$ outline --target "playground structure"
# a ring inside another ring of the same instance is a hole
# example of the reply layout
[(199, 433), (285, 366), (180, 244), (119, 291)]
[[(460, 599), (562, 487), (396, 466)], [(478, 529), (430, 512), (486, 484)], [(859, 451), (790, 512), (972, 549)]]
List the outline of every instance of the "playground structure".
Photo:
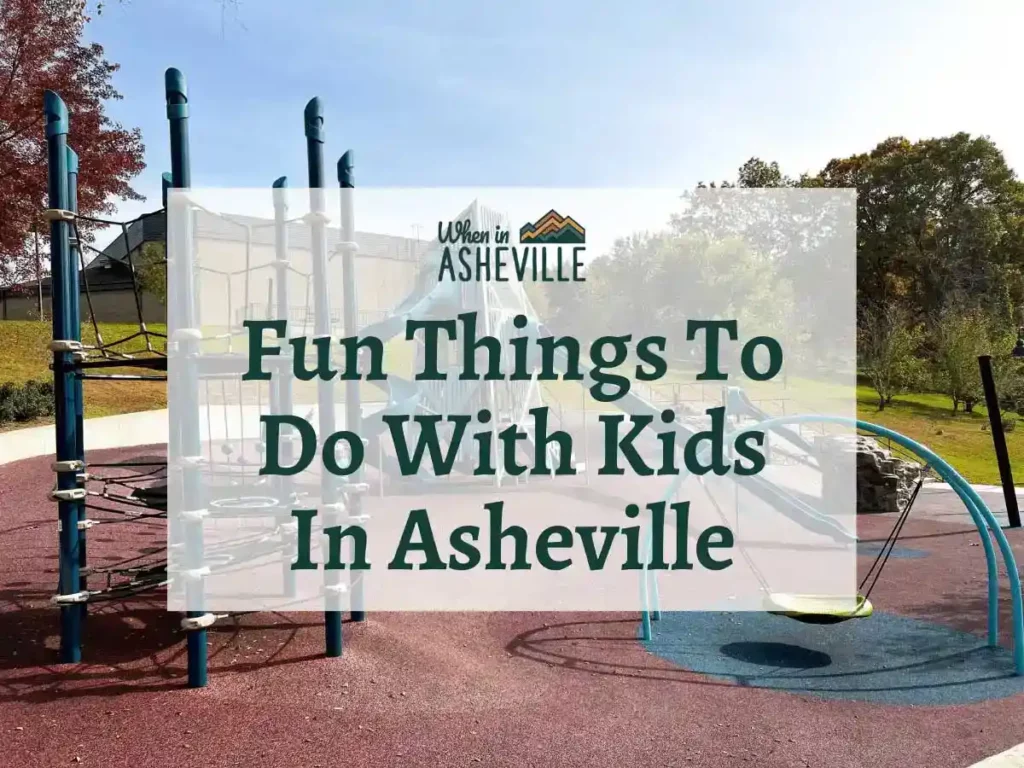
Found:
[[(167, 379), (161, 374), (96, 373), (96, 369), (133, 368), (159, 372), (167, 370), (167, 356), (151, 341), (165, 336), (146, 327), (139, 311), (139, 332), (115, 341), (104, 341), (97, 328), (97, 345), (82, 345), (78, 261), (84, 263), (75, 207), (76, 157), (67, 143), (70, 116), (59, 95), (47, 91), (44, 104), (49, 168), (49, 208), (45, 213), (51, 224), (51, 270), (53, 282), (53, 366), (55, 381), (57, 451), (53, 468), (58, 478), (52, 495), (58, 506), (60, 563), (57, 596), (61, 620), (60, 661), (73, 663), (81, 660), (82, 627), (88, 603), (167, 585), (166, 561), (140, 565), (137, 558), (113, 566), (89, 569), (86, 553), (86, 532), (101, 521), (87, 518), (87, 508), (117, 512), (91, 503), (95, 497), (146, 510), (134, 516), (166, 516), (167, 494), (177, 494), (194, 514), (186, 516), (186, 535), (201, 540), (204, 513), (199, 496), (198, 472), (203, 472), (198, 404), (200, 377), (223, 375), (223, 366), (199, 370), (196, 353), (201, 339), (197, 310), (188, 291), (169, 307), (169, 326), (180, 330), (167, 343), (180, 346), (188, 369), (188, 419), (171, 415), (170, 443), (190, 460), (169, 468), (161, 462), (86, 465), (83, 436), (82, 379)], [(326, 264), (324, 229), (326, 217), (319, 191), (324, 186), (323, 123), (319, 100), (313, 99), (305, 110), (309, 181), (313, 210), (313, 283), (317, 333), (329, 333), (328, 298), (322, 272)], [(189, 107), (184, 77), (175, 68), (166, 72), (166, 99), (170, 133), (172, 172), (164, 175), (165, 203), (168, 189), (187, 189), (191, 186), (188, 129)], [(189, 611), (181, 624), (187, 635), (189, 686), (200, 687), (207, 683), (206, 630), (217, 617), (201, 611)], [(359, 516), (358, 484), (344, 491), (326, 475), (320, 498), (327, 504), (345, 502), (350, 515)], [(341, 656), (341, 613), (329, 610), (325, 615), (326, 655)], [(283, 178), (274, 183), (275, 221), (279, 249), (285, 249), (283, 218), (286, 182)], [(342, 248), (342, 266), (348, 278), (352, 274), (351, 207), (341, 211), (346, 241)], [(320, 386), (320, 424), (334, 424), (334, 399), (328, 386)], [(167, 267), (188, 285), (196, 279), (191, 259), (169, 260)], [(128, 577), (122, 583), (99, 590), (88, 589), (88, 576), (106, 573)], [(168, 223), (168, 231), (189, 241), (192, 212)], [(352, 156), (347, 152), (338, 164), (340, 186), (353, 187)], [(145, 338), (146, 354), (132, 355), (117, 351), (120, 344), (140, 336)], [(360, 417), (358, 388), (349, 388), (348, 423), (357, 426)], [(289, 409), (290, 393), (286, 387), (275, 387), (271, 393), (274, 408)], [(124, 223), (126, 250), (137, 306), (140, 294), (136, 268), (127, 240), (127, 227)], [(345, 330), (355, 331), (356, 311), (353, 292), (345, 303)], [(287, 295), (288, 264), (278, 262), (278, 297)], [(126, 477), (98, 478), (93, 469), (113, 468), (135, 472)], [(147, 488), (164, 470), (168, 481), (162, 492)], [(185, 588), (202, 591), (200, 574)], [(102, 482), (101, 491), (89, 490), (89, 482)], [(278, 491), (288, 498), (288, 488), (279, 486)], [(128, 490), (111, 493), (112, 485)], [(353, 611), (355, 621), (364, 617)]]
[[(203, 520), (211, 512), (200, 498), (198, 473), (218, 470), (212, 446), (215, 429), (210, 421), (211, 388), (241, 373), (242, 358), (231, 349), (242, 322), (211, 339), (227, 343), (227, 353), (203, 354), (200, 309), (187, 292), (168, 301), (169, 336), (146, 327), (142, 319), (138, 270), (128, 243), (128, 222), (88, 221), (121, 226), (139, 317), (139, 331), (115, 340), (103, 339), (87, 285), (78, 286), (78, 266), (85, 264), (74, 201), (77, 163), (66, 139), (70, 117), (58, 94), (47, 92), (44, 106), (49, 153), (51, 256), (54, 290), (53, 339), (57, 433), (54, 500), (58, 503), (60, 570), (58, 593), (53, 600), (61, 612), (61, 661), (80, 662), (82, 629), (88, 603), (132, 594), (157, 587), (171, 587), (166, 560), (142, 564), (135, 558), (103, 568), (89, 567), (86, 545), (88, 529), (107, 520), (89, 519), (88, 509), (124, 514), (95, 503), (95, 497), (137, 510), (122, 519), (165, 517), (168, 500), (177, 497), (193, 514), (185, 514), (185, 536), (201, 542)], [(310, 198), (307, 216), (288, 219), (287, 178), (277, 178), (272, 187), (274, 220), (260, 225), (217, 214), (191, 202), (175, 217), (167, 197), (190, 187), (189, 104), (183, 75), (170, 68), (165, 80), (172, 171), (164, 175), (163, 209), (144, 216), (167, 215), (168, 238), (191, 243), (204, 215), (245, 228), (247, 250), (242, 312), (232, 311), (231, 279), (240, 273), (206, 269), (227, 281), (228, 314), (243, 320), (287, 316), (290, 280), (301, 279), (314, 311), (306, 329), (321, 337), (338, 330), (351, 335), (359, 329), (354, 269), (356, 251), (351, 196), (342, 195), (340, 242), (328, 253), (324, 204), (323, 116), (319, 99), (311, 99), (304, 112)], [(182, 353), (188, 385), (184, 413), (170, 412), (172, 452), (186, 457), (178, 466), (155, 462), (86, 463), (84, 439), (82, 380), (166, 380), (168, 355), (158, 347), (164, 338)], [(344, 424), (374, 440), (383, 428), (382, 413), (414, 409), (443, 413), (487, 406), (495, 416), (495, 430), (520, 420), (528, 409), (542, 403), (536, 380), (472, 386), (457, 381), (458, 356), (447, 362), (449, 379), (421, 389), (394, 377), (387, 388), (388, 404), (364, 420), (358, 382), (346, 383)], [(435, 306), (473, 308), (480, 312), (487, 334), (507, 338), (513, 331), (514, 315), (536, 316), (520, 286), (476, 285), (457, 291), (430, 289), (422, 278), (435, 268), (429, 255), (416, 289), (390, 316), (369, 330), (386, 340), (403, 329), (407, 315), (429, 315)], [(273, 227), (275, 252), (264, 317), (253, 317), (248, 249), (254, 225)], [(343, 484), (324, 472), (318, 497), (325, 508), (354, 521), (364, 517), (360, 498), (366, 487), (357, 474)], [(189, 686), (206, 685), (206, 630), (218, 617), (203, 611), (188, 611), (181, 625), (187, 634)], [(221, 471), (228, 478), (257, 466), (246, 455), (246, 440), (222, 404)], [(288, 227), (299, 222), (310, 227), (311, 271), (302, 274), (289, 260)], [(334, 255), (341, 255), (344, 312), (340, 330), (334, 326), (325, 271)], [(334, 381), (317, 384), (316, 414), (322, 434), (332, 432), (337, 422)], [(282, 535), (279, 550), (289, 542), (288, 501), (296, 494), (288, 477), (276, 477), (273, 488)], [(294, 413), (291, 381), (281, 376), (270, 385), (267, 399), (271, 413)], [(328, 610), (325, 615), (326, 655), (342, 655), (341, 611)], [(192, 259), (167, 259), (167, 268), (185, 286), (202, 279)], [(489, 228), (497, 221), (497, 215), (474, 202), (460, 215)], [(352, 152), (345, 152), (337, 164), (340, 189), (354, 187)], [(80, 295), (84, 292), (97, 344), (82, 344)], [(122, 344), (142, 337), (146, 345), (143, 353), (124, 353)], [(232, 503), (221, 513), (228, 516), (261, 511)], [(196, 575), (181, 588), (202, 592), (202, 575)], [(106, 589), (89, 589), (89, 578), (106, 575)], [(369, 456), (386, 462), (378, 440)], [(351, 585), (353, 605), (359, 605), (359, 580)], [(332, 574), (326, 589), (343, 589)], [(353, 607), (352, 620), (361, 621), (366, 614)], [(200, 422), (201, 400), (206, 407), (206, 424)], [(103, 477), (96, 471), (113, 469), (114, 477)], [(112, 574), (127, 578), (111, 587)], [(291, 575), (286, 562), (283, 576), (287, 585)], [(203, 427), (209, 452), (203, 456)], [(123, 373), (133, 367), (147, 373)], [(284, 461), (291, 446), (284, 441)]]
[[(57, 435), (54, 498), (58, 504), (60, 569), (56, 602), (61, 614), (61, 661), (80, 662), (82, 630), (88, 602), (161, 586), (186, 589), (201, 597), (204, 582), (200, 573), (183, 585), (169, 585), (165, 563), (89, 570), (86, 554), (86, 532), (97, 523), (86, 515), (93, 494), (147, 510), (139, 515), (158, 516), (148, 484), (160, 475), (163, 465), (117, 464), (119, 470), (134, 470), (136, 474), (103, 482), (103, 491), (91, 492), (87, 484), (98, 480), (84, 454), (82, 379), (130, 375), (95, 371), (133, 367), (151, 371), (136, 378), (158, 378), (168, 359), (152, 342), (163, 336), (139, 323), (147, 354), (130, 357), (116, 351), (119, 341), (101, 340), (92, 348), (82, 344), (77, 263), (83, 259), (83, 245), (77, 235), (75, 204), (76, 160), (66, 141), (69, 117), (60, 97), (48, 92), (45, 105), (50, 175), (51, 268), (53, 279), (53, 342)], [(201, 497), (199, 473), (215, 471), (213, 456), (203, 456), (201, 389), (238, 372), (239, 356), (203, 354), (200, 311), (187, 291), (168, 302), (170, 337), (185, 364), (185, 410), (171, 413), (172, 453), (188, 459), (167, 467), (167, 495), (180, 500), (185, 510), (184, 533), (202, 548), (203, 522), (211, 505)], [(385, 319), (360, 329), (354, 274), (356, 248), (351, 194), (342, 193), (338, 250), (344, 276), (343, 333), (377, 336), (385, 341), (401, 331), (409, 317), (427, 317), (443, 309), (477, 310), (487, 323), (484, 332), (504, 340), (516, 334), (513, 317), (526, 315), (528, 335), (545, 333), (520, 286), (473, 283), (461, 288), (424, 279), (436, 273), (429, 255), (415, 290)], [(544, 400), (535, 374), (528, 382), (461, 382), (455, 377), (463, 361), (450, 359), (448, 379), (425, 386), (392, 377), (387, 390), (387, 404), (379, 412), (363, 413), (358, 381), (345, 383), (345, 424), (371, 441), (367, 456), (382, 476), (395, 472), (380, 440), (383, 413), (453, 413), (489, 408), (496, 431), (512, 423), (522, 423), (524, 414)], [(916, 453), (958, 493), (981, 535), (988, 576), (988, 643), (996, 645), (998, 637), (998, 561), (992, 537), (1010, 577), (1015, 673), (1024, 675), (1024, 627), (1019, 578), (1013, 554), (994, 516), (979, 496), (947, 463), (923, 446), (889, 430), (864, 422), (820, 416), (767, 417), (740, 392), (726, 396), (733, 410), (754, 418), (759, 428), (811, 455), (815, 447), (794, 427), (806, 423), (835, 423), (885, 437)], [(305, 109), (310, 214), (302, 218), (311, 231), (312, 272), (303, 276), (312, 287), (314, 335), (329, 335), (334, 331), (325, 271), (329, 260), (324, 202), (323, 116), (316, 98)], [(188, 136), (189, 105), (183, 76), (174, 69), (167, 71), (166, 87), (172, 166), (167, 185), (172, 196), (191, 187)], [(282, 177), (273, 184), (275, 248), (278, 254), (268, 296), (267, 317), (274, 317), (272, 305), (287, 307), (289, 278), (298, 273), (287, 261), (287, 181)], [(360, 474), (343, 483), (323, 472), (318, 497), (329, 513), (360, 520), (368, 484)], [(206, 632), (217, 617), (202, 610), (189, 611), (181, 624), (187, 635), (189, 686), (200, 687), (207, 683)], [(870, 613), (866, 599), (844, 613), (812, 604), (808, 596), (777, 596), (779, 612), (806, 620), (859, 618)], [(810, 525), (827, 530), (830, 524), (799, 498), (786, 498), (758, 477), (745, 478), (743, 487)], [(333, 381), (317, 383), (317, 415), (320, 434), (329, 434), (338, 424)], [(642, 634), (648, 640), (659, 614), (656, 578), (646, 573), (641, 580)], [(342, 613), (329, 605), (324, 617), (326, 656), (342, 655)], [(197, 222), (186, 205), (168, 220), (168, 237), (191, 243)], [(293, 413), (295, 405), (286, 377), (269, 387), (269, 408), (276, 413)], [(169, 260), (168, 271), (175, 271), (177, 285), (192, 285), (199, 277), (190, 259)], [(128, 575), (121, 587), (90, 591), (88, 578), (104, 572)], [(338, 162), (338, 182), (342, 191), (354, 188), (352, 155), (347, 151)], [(491, 227), (497, 215), (475, 202), (463, 214), (481, 227)], [(658, 414), (662, 410), (635, 393), (626, 398), (633, 412)], [(282, 507), (294, 492), (287, 477), (275, 478), (273, 494)], [(360, 580), (351, 582), (353, 621), (366, 618), (359, 601)], [(681, 444), (694, 433), (680, 420), (675, 439)], [(117, 498), (107, 487), (115, 483), (131, 490), (127, 496)], [(331, 574), (326, 585), (328, 593), (345, 587)], [(232, 471), (242, 471), (248, 465), (240, 449)], [(678, 475), (664, 496), (673, 497), (684, 476)], [(226, 454), (232, 455), (229, 428), (224, 431)], [(282, 543), (288, 533), (282, 518)], [(245, 511), (235, 506), (226, 515)], [(134, 281), (136, 270), (127, 253)]]
[[(382, 437), (386, 427), (383, 416), (395, 414), (429, 413), (436, 414), (490, 412), (492, 433), (496, 434), (510, 425), (520, 425), (527, 437), (519, 449), (528, 454), (533, 452), (535, 441), (533, 425), (525, 418), (531, 409), (546, 405), (538, 375), (540, 371), (539, 360), (534, 360), (529, 380), (471, 381), (460, 380), (460, 374), (465, 368), (464, 349), (458, 344), (453, 350), (443, 346), (440, 351), (449, 353), (437, 363), (444, 375), (443, 381), (415, 382), (390, 373), (387, 383), (375, 382), (386, 394), (387, 400), (383, 407), (364, 416), (361, 433), (368, 443), (368, 462), (378, 471), (380, 493), (388, 480), (408, 486)], [(521, 283), (487, 281), (458, 283), (436, 281), (443, 246), (435, 240), (422, 259), (413, 290), (385, 317), (360, 329), (361, 335), (379, 338), (383, 344), (404, 332), (409, 319), (446, 318), (462, 312), (475, 312), (482, 324), (477, 333), (496, 339), (504, 346), (515, 336), (535, 337), (541, 333), (540, 321)], [(507, 229), (509, 225), (503, 216), (474, 200), (452, 220), (468, 221), (473, 230), (492, 231), (499, 225)], [(422, 366), (425, 347), (419, 338), (414, 340), (414, 368)], [(456, 459), (456, 472), (472, 467), (463, 445)], [(548, 444), (546, 448), (549, 464), (556, 465), (559, 461), (558, 446)], [(500, 463), (493, 482), (499, 486), (505, 481), (504, 465)], [(585, 471), (585, 466), (573, 455), (569, 460), (578, 471)], [(525, 326), (515, 325), (516, 317), (525, 318)]]

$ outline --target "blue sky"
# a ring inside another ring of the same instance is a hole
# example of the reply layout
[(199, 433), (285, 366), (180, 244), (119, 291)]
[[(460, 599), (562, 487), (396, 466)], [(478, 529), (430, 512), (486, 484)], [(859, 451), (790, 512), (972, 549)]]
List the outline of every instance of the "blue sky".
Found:
[(354, 2), (343, 0), (243, 0), (225, 11), (218, 0), (109, 0), (87, 31), (121, 67), (114, 81), (126, 98), (110, 106), (112, 117), (143, 130), (148, 167), (136, 184), (151, 202), (120, 207), (125, 217), (158, 206), (160, 173), (168, 167), (162, 71), (175, 65), (188, 76), (192, 106), (193, 183), (197, 186), (263, 186), (285, 173), (296, 187), (305, 183), (302, 107), (314, 94), (325, 100), (328, 163), (348, 148), (355, 149), (360, 186), (691, 186), (699, 180), (730, 178), (750, 155), (778, 160), (789, 174), (818, 168), (831, 157), (867, 150), (887, 135), (900, 134), (914, 139), (962, 130), (991, 135), (1018, 171), (1024, 170), (1024, 109), (1019, 87), (1019, 50), (1024, 3), (909, 0), (902, 2), (638, 2)]

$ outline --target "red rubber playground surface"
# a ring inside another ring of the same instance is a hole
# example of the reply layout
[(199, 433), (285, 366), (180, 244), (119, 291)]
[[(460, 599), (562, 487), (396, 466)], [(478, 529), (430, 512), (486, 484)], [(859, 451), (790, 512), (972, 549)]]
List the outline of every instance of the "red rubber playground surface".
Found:
[[(907, 635), (863, 635), (911, 618), (926, 627), (982, 636), (985, 619), (985, 571), (977, 534), (968, 526), (911, 517), (900, 543), (905, 556), (892, 558), (872, 596), (878, 616), (829, 628), (827, 653), (819, 649), (822, 627), (809, 628), (803, 655), (821, 681), (862, 652), (872, 665), (879, 654), (922, 653), (921, 665), (903, 664), (891, 673), (892, 684), (906, 704), (858, 700), (856, 693), (830, 698), (809, 690), (770, 690), (722, 675), (729, 644), (701, 646), (698, 618), (680, 614), (658, 623), (655, 646), (639, 642), (637, 614), (371, 614), (365, 624), (346, 624), (344, 658), (322, 658), (323, 631), (317, 614), (258, 614), (219, 622), (210, 633), (210, 686), (202, 690), (184, 689), (184, 643), (177, 616), (164, 611), (162, 593), (92, 607), (85, 630), (84, 664), (57, 665), (57, 613), (48, 603), (56, 582), (56, 508), (46, 497), (53, 476), (46, 456), (0, 467), (0, 765), (5, 766), (318, 766), (625, 766), (965, 766), (1024, 740), (1024, 685), (1013, 679), (1007, 651), (988, 658), (996, 679), (975, 690), (962, 663), (929, 660), (944, 651)], [(163, 546), (163, 520), (100, 527), (89, 532), (90, 562), (111, 562)], [(885, 538), (893, 520), (880, 516), (861, 518), (861, 539)], [(785, 632), (790, 656), (804, 625), (771, 616), (768, 632)], [(672, 660), (703, 654), (714, 673), (691, 671)], [(923, 668), (933, 677), (908, 679), (908, 667)], [(137, 450), (94, 455), (107, 459), (141, 455)], [(1016, 530), (1008, 535), (1022, 557), (1024, 541)], [(972, 703), (947, 703), (970, 688)], [(881, 697), (877, 672), (870, 687)], [(942, 675), (961, 675), (944, 685)]]

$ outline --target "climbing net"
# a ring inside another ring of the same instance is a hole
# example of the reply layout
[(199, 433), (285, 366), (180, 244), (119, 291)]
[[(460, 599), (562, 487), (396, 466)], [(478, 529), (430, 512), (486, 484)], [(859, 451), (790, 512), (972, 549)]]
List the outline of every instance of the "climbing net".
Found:
[[(168, 216), (166, 207), (129, 220), (117, 221), (65, 211), (46, 211), (47, 216), (69, 222), (72, 265), (80, 277), (78, 291), (72, 291), (73, 318), (90, 325), (94, 341), (57, 340), (50, 349), (70, 352), (76, 380), (76, 396), (81, 417), (82, 380), (167, 381), (167, 334), (147, 325), (143, 301), (145, 289), (144, 269), (167, 270), (167, 251), (139, 262), (144, 238), (137, 234), (149, 219)], [(244, 232), (245, 262), (238, 270), (223, 270), (200, 264), (203, 273), (223, 279), (227, 313), (236, 322), (203, 336), (203, 341), (219, 345), (221, 361), (200, 373), (205, 413), (200, 416), (208, 438), (202, 472), (216, 476), (221, 493), (210, 505), (215, 516), (228, 517), (272, 511), (295, 500), (296, 494), (281, 481), (259, 498), (232, 496), (232, 489), (262, 484), (256, 476), (263, 442), (245, 436), (241, 409), (234, 418), (227, 405), (234, 399), (244, 409), (242, 393), (228, 393), (228, 387), (240, 387), (237, 374), (223, 372), (223, 358), (237, 355), (235, 342), (244, 320), (272, 316), (274, 305), (273, 279), (268, 281), (267, 305), (260, 307), (253, 301), (256, 268), (251, 259), (252, 231), (299, 222), (301, 217), (280, 221), (262, 221), (220, 214), (193, 203), (193, 214), (233, 225)], [(87, 566), (85, 531), (100, 526), (132, 524), (166, 527), (168, 492), (168, 463), (165, 457), (147, 457), (107, 462), (86, 462), (83, 438), (79, 437), (79, 459), (73, 462), (79, 486), (69, 493), (54, 491), (55, 498), (76, 501), (78, 508), (80, 582), (76, 592), (73, 585), (62, 585), (54, 601), (59, 604), (109, 601), (128, 598), (148, 590), (170, 586), (168, 546), (148, 547), (141, 553), (98, 565)], [(135, 316), (132, 330), (112, 338), (104, 332), (101, 306), (90, 278), (90, 255), (101, 256), (121, 244)], [(214, 563), (227, 567), (243, 549), (246, 556), (283, 551), (287, 538), (262, 536), (234, 540), (232, 548), (212, 548), (208, 554)], [(120, 232), (105, 253), (85, 242), (79, 224), (119, 227)], [(274, 264), (280, 280), (283, 270), (298, 280), (308, 299), (312, 275), (287, 262)], [(285, 404), (272, 402), (266, 385), (255, 386), (256, 405), (260, 410)], [(242, 278), (242, 307), (236, 307), (238, 278)], [(310, 326), (309, 313), (298, 321)], [(246, 447), (255, 441), (256, 456)], [(68, 469), (55, 464), (56, 472)]]
[[(80, 344), (78, 364), (81, 369), (118, 367), (129, 365), (133, 367), (166, 370), (166, 350), (166, 334), (149, 328), (144, 319), (142, 282), (130, 236), (133, 225), (143, 226), (147, 219), (164, 215), (164, 210), (160, 209), (127, 221), (113, 221), (75, 213), (71, 219), (71, 245), (78, 258), (78, 267), (81, 278), (81, 292), (84, 296), (95, 341), (92, 345)], [(136, 329), (127, 335), (113, 340), (105, 340), (98, 320), (87, 268), (87, 251), (99, 256), (103, 252), (86, 243), (79, 230), (79, 221), (105, 226), (119, 227), (121, 231), (119, 238), (123, 243), (136, 315)], [(163, 380), (164, 376), (113, 374), (96, 374), (87, 378), (134, 378)], [(142, 339), (145, 348), (140, 352), (126, 352), (124, 347), (137, 339)], [(166, 256), (154, 260), (148, 268), (165, 269)], [(81, 301), (79, 296), (73, 300)]]

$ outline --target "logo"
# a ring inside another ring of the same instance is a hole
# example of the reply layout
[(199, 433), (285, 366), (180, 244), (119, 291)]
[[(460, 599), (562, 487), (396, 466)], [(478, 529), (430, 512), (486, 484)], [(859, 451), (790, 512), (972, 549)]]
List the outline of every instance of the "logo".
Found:
[(582, 226), (569, 216), (562, 216), (556, 211), (552, 209), (534, 223), (526, 223), (520, 230), (520, 242), (524, 244), (585, 244), (585, 230)]
[(438, 222), (437, 242), (441, 248), (438, 281), (485, 281), (506, 282), (513, 279), (518, 281), (553, 282), (585, 281), (583, 274), (583, 255), (586, 250), (584, 228), (570, 216), (563, 216), (553, 209), (536, 221), (519, 228), (519, 245), (510, 244), (512, 232), (499, 216), (475, 204), (454, 220)]

